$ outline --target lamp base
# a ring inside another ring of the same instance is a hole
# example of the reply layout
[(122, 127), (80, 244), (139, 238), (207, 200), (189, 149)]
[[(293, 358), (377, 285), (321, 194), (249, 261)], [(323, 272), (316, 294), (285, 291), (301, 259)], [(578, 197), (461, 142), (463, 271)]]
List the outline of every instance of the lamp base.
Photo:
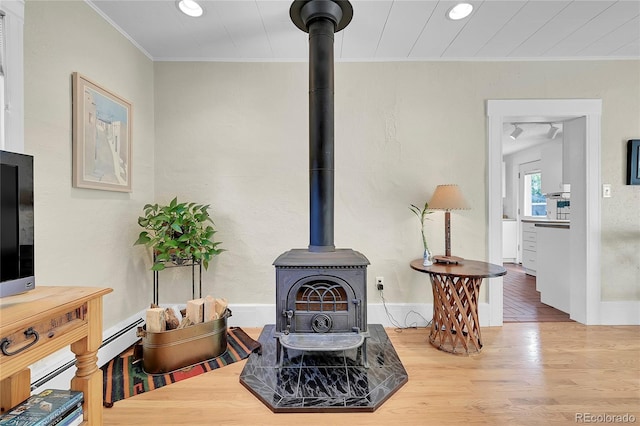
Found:
[(437, 263), (450, 264), (461, 264), (464, 260), (463, 258), (456, 256), (452, 256), (436, 255), (438, 256), (433, 256), (433, 260)]

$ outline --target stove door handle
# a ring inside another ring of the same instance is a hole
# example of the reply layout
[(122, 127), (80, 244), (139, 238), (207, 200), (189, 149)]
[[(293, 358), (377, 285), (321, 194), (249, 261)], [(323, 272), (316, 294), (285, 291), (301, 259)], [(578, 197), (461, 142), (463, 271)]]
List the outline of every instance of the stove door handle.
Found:
[(291, 320), (293, 316), (293, 310), (285, 310), (287, 311), (283, 311), (282, 315), (285, 316), (286, 316), (286, 328), (284, 332), (284, 333), (288, 335), (290, 332), (291, 324)]

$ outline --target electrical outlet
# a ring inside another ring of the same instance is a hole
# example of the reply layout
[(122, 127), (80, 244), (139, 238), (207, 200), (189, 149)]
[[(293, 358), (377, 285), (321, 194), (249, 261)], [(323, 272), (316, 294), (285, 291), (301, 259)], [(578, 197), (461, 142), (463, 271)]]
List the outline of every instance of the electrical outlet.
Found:
[(384, 287), (384, 278), (380, 276), (381, 277), (376, 277), (376, 282), (377, 290), (378, 290), (382, 291)]
[(611, 185), (609, 184), (603, 184), (602, 187), (602, 194), (603, 198), (610, 198), (611, 196)]

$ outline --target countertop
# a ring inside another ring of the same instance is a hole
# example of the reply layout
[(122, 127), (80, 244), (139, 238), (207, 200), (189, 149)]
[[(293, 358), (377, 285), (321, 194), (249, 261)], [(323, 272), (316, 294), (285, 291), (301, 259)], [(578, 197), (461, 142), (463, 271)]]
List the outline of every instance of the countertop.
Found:
[(570, 224), (568, 223), (564, 223), (550, 222), (542, 223), (538, 222), (533, 225), (537, 228), (544, 228), (565, 229), (570, 229)]
[(570, 220), (555, 219), (543, 218), (526, 218), (520, 220), (523, 222), (535, 223), (554, 224), (570, 224)]

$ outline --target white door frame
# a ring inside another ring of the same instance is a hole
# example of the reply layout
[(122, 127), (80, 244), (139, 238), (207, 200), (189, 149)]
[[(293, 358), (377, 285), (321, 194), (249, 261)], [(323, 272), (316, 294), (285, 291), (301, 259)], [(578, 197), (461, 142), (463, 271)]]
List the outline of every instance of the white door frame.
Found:
[[(495, 264), (502, 264), (502, 220), (501, 175), (503, 122), (511, 122), (507, 117), (522, 116), (543, 116), (586, 117), (586, 145), (584, 149), (584, 161), (576, 159), (577, 173), (584, 177), (583, 192), (574, 194), (572, 190), (572, 200), (577, 196), (585, 208), (584, 214), (572, 219), (572, 229), (571, 244), (584, 244), (583, 256), (576, 260), (577, 264), (572, 264), (571, 285), (571, 296), (572, 300), (571, 319), (586, 324), (597, 324), (600, 318), (599, 313), (601, 289), (601, 270), (600, 259), (601, 237), (601, 210), (599, 189), (601, 180), (601, 123), (602, 101), (598, 99), (560, 99), (556, 100), (487, 100), (488, 151), (487, 155), (488, 241), (488, 261)], [(489, 310), (489, 326), (501, 326), (503, 322), (503, 287), (502, 278), (487, 279)], [(575, 171), (573, 161), (570, 167)]]

